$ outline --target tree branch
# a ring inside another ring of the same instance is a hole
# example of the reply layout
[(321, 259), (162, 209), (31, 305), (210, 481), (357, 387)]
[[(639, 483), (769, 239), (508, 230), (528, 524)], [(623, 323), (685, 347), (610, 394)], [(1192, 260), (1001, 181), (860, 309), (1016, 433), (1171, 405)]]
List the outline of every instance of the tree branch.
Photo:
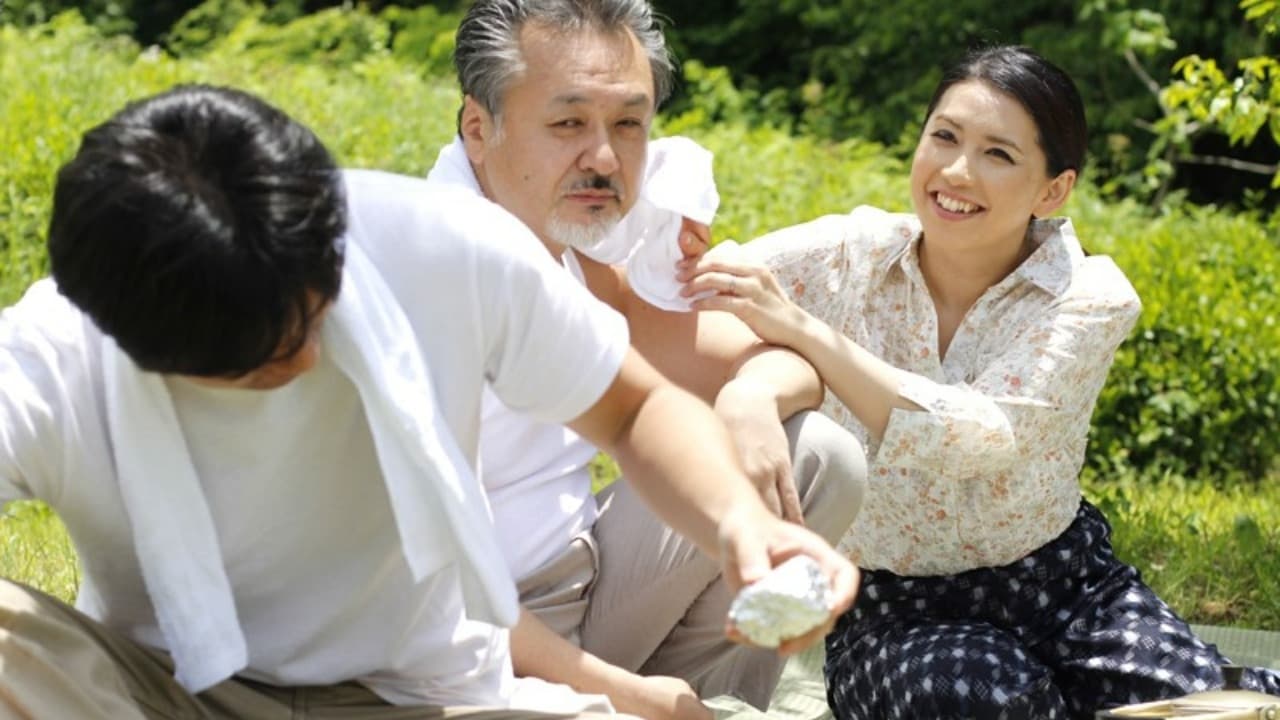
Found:
[(1221, 156), (1186, 155), (1178, 157), (1178, 162), (1189, 164), (1226, 167), (1236, 170), (1266, 175), (1274, 175), (1280, 172), (1280, 163), (1268, 165)]
[(1140, 81), (1146, 86), (1148, 90), (1156, 99), (1164, 115), (1169, 113), (1163, 101), (1160, 93), (1161, 87), (1150, 75), (1141, 64), (1133, 50), (1127, 47), (1123, 52), (1123, 56), (1133, 72), (1137, 75)]
[[(1133, 120), (1133, 125), (1142, 130), (1158, 135), (1162, 134), (1160, 129), (1155, 124), (1141, 118), (1137, 118)], [(1202, 128), (1201, 123), (1197, 121), (1190, 121), (1183, 126), (1185, 137), (1191, 138), (1198, 134)]]

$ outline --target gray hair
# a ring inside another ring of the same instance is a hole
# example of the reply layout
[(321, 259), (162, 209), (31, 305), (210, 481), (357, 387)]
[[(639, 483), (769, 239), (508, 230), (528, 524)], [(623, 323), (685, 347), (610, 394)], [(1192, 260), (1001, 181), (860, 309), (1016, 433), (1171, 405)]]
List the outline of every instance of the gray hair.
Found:
[(459, 26), (456, 37), (454, 61), (463, 94), (473, 96), (496, 120), (501, 114), (503, 95), (512, 78), (524, 72), (525, 64), (519, 48), (519, 32), (527, 22), (563, 31), (590, 29), (609, 32), (627, 30), (640, 42), (650, 62), (655, 90), (655, 105), (660, 105), (671, 92), (673, 80), (673, 61), (666, 47), (661, 25), (655, 16), (648, 0), (476, 0)]

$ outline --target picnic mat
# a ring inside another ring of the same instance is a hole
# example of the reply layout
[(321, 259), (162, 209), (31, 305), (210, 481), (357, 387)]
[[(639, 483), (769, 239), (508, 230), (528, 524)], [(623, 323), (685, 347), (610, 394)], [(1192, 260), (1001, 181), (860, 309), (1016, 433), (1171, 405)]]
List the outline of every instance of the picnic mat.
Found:
[[(760, 720), (764, 718), (775, 720), (829, 720), (833, 717), (827, 706), (822, 676), (823, 648), (819, 645), (788, 661), (776, 692), (767, 712), (761, 712), (737, 699), (723, 696), (707, 700), (706, 704), (714, 710), (718, 720)], [(1265, 667), (1280, 670), (1280, 632), (1214, 626), (1192, 625), (1193, 630), (1205, 641), (1216, 644), (1221, 652), (1237, 664)]]
[(767, 712), (761, 712), (744, 702), (732, 697), (722, 696), (704, 701), (715, 712), (717, 720), (760, 720), (764, 718), (792, 720), (827, 720), (833, 717), (827, 705), (822, 670), (825, 652), (821, 642), (814, 647), (790, 659), (785, 666), (778, 686)]
[(1280, 632), (1228, 627), (1192, 625), (1192, 629), (1205, 641), (1216, 644), (1221, 652), (1237, 664), (1256, 667), (1263, 667), (1280, 670)]

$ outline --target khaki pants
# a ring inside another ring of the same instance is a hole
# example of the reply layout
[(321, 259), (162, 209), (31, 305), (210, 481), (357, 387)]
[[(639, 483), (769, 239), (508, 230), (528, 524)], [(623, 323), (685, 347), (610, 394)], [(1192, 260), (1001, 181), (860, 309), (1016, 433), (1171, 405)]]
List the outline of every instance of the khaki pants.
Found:
[[(577, 537), (563, 553), (519, 582), (521, 603), (559, 634), (612, 664), (646, 675), (669, 675), (686, 679), (702, 697), (730, 694), (764, 710), (779, 679), (784, 661), (776, 652), (733, 644), (723, 634), (732, 597), (717, 564), (650, 512), (626, 482), (616, 482), (600, 494), (601, 514), (590, 536)], [(818, 413), (805, 411), (784, 424), (792, 449), (793, 471), (807, 526), (834, 545), (850, 526), (860, 506), (866, 483), (866, 462), (861, 444), (838, 424)]]
[(499, 709), (444, 707), (397, 707), (389, 704), (355, 681), (331, 686), (291, 688), (277, 687), (235, 677), (195, 696), (186, 692), (172, 677), (172, 662), (166, 654), (138, 644), (54, 598), (23, 585), (0, 579), (0, 718), (18, 720), (300, 720), (304, 719), (359, 720), (515, 720), (521, 718), (592, 718), (600, 716), (547, 714)]

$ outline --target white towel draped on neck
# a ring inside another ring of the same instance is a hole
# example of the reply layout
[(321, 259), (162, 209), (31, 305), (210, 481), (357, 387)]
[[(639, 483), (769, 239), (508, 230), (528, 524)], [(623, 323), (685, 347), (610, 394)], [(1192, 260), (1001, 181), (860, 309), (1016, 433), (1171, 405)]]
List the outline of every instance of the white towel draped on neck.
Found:
[[(506, 627), (516, 623), (518, 608), (515, 587), (499, 551), (482, 488), (439, 411), (433, 386), (411, 325), (381, 276), (359, 247), (348, 244), (341, 291), (325, 321), (321, 348), (356, 386), (369, 424), (407, 562), (416, 581), (456, 563), (468, 617)], [(162, 375), (140, 371), (110, 338), (104, 337), (103, 354), (108, 416), (118, 478), (146, 588), (176, 668), (175, 677), (189, 692), (200, 692), (242, 670), (248, 662), (247, 648), (220, 553), (216, 530)]]
[[(720, 201), (713, 175), (713, 154), (688, 138), (673, 136), (649, 141), (643, 183), (635, 204), (623, 219), (596, 245), (578, 251), (600, 263), (625, 265), (629, 282), (639, 297), (652, 305), (668, 310), (688, 311), (691, 299), (680, 297), (681, 284), (675, 280), (675, 263), (683, 257), (678, 243), (682, 219), (687, 218), (706, 225), (712, 223)], [(463, 187), (481, 195), (481, 189), (461, 139), (455, 135), (454, 141), (441, 149), (435, 165), (428, 174), (428, 181)], [(572, 268), (576, 265), (570, 252), (566, 252), (566, 264)]]
[(102, 348), (105, 395), (116, 473), (123, 503), (129, 518), (137, 557), (159, 626), (175, 662), (175, 679), (194, 694), (215, 684), (247, 665), (247, 651), (211, 516), (162, 375), (141, 371), (109, 336), (103, 335)]

